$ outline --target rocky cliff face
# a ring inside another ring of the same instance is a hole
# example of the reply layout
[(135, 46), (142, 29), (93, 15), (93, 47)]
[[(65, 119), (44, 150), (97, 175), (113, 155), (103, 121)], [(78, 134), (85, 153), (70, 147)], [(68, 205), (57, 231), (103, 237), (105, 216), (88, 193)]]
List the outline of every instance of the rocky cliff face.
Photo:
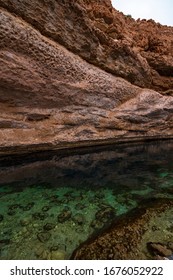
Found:
[(111, 2), (107, 0), (102, 1), (82, 0), (73, 1), (65, 0), (58, 1), (54, 0), (26, 0), (6, 1), (0, 0), (0, 134), (0, 147), (10, 147), (34, 145), (39, 145), (43, 148), (72, 143), (78, 146), (78, 142), (109, 139), (125, 139), (131, 137), (171, 137), (173, 133), (173, 123), (172, 119), (173, 109), (173, 71), (173, 28), (157, 24), (153, 21), (135, 21), (112, 8)]

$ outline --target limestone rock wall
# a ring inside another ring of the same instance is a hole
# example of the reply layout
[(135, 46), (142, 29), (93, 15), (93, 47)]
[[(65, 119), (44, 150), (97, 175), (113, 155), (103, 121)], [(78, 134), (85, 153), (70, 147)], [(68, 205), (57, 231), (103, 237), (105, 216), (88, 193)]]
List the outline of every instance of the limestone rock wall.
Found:
[[(48, 143), (55, 145), (74, 142), (121, 138), (133, 137), (172, 136), (172, 128), (173, 98), (171, 95), (172, 91), (172, 28), (161, 26), (152, 22), (140, 21), (136, 22), (113, 9), (110, 1), (65, 1), (42, 0), (30, 1), (26, 0), (0, 1), (0, 143), (1, 147), (13, 147), (32, 144), (40, 144), (44, 146)], [(156, 42), (155, 47), (147, 41), (144, 31), (150, 25), (154, 34), (158, 35), (164, 31), (163, 36), (165, 40), (160, 48)], [(144, 38), (142, 41), (139, 30)], [(159, 29), (154, 33), (155, 28)], [(158, 92), (154, 91), (156, 87)]]
[(30, 24), (44, 35), (63, 45), (74, 53), (76, 53), (89, 62), (111, 73), (124, 78), (134, 84), (159, 90), (165, 91), (173, 87), (173, 44), (173, 28), (160, 25), (151, 20), (148, 21), (142, 20), (135, 21), (112, 8), (111, 1), (89, 1), (79, 0), (75, 1), (63, 0), (58, 1), (54, 0), (22, 0), (5, 0), (7, 1), (0, 0), (0, 5), (10, 12), (23, 19)]

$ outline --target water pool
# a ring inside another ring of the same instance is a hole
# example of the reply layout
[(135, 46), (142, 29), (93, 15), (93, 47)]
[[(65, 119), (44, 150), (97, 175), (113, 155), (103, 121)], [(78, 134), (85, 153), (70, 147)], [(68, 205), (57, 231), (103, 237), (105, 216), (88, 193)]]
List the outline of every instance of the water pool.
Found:
[(67, 155), (63, 154), (47, 153), (17, 157), (0, 159), (0, 259), (68, 259), (75, 248), (93, 234), (97, 234), (104, 228), (110, 225), (116, 217), (129, 212), (133, 208), (137, 207), (143, 203), (144, 198), (155, 198), (168, 197), (173, 199), (173, 162), (172, 158), (173, 148), (173, 141), (159, 141), (142, 144), (122, 145), (93, 149), (76, 151)]

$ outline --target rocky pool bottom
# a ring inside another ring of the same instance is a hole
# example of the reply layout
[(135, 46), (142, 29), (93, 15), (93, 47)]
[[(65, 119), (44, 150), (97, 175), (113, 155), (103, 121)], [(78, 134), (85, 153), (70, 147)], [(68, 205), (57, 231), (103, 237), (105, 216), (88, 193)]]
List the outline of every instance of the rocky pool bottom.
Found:
[[(112, 259), (154, 259), (157, 252), (148, 249), (148, 242), (158, 242), (168, 250), (172, 250), (173, 234), (173, 163), (172, 159), (173, 141), (165, 141), (126, 146), (113, 146), (106, 150), (94, 151), (71, 155), (53, 154), (42, 156), (35, 155), (22, 158), (0, 159), (0, 259), (71, 259), (97, 259), (101, 258)], [(158, 255), (165, 256), (162, 250)], [(114, 243), (110, 242), (110, 236)], [(115, 255), (115, 251), (120, 253)]]

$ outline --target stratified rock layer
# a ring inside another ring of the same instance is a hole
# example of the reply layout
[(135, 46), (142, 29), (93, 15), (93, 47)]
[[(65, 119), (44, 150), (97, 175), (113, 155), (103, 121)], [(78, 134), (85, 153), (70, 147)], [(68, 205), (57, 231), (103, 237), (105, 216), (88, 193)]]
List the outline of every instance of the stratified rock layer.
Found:
[(11, 147), (15, 147), (13, 152), (17, 152), (16, 147), (40, 145), (40, 149), (74, 142), (77, 146), (79, 142), (112, 139), (125, 139), (131, 137), (172, 137), (172, 121), (173, 105), (172, 88), (173, 84), (172, 71), (173, 64), (172, 55), (173, 28), (162, 26), (151, 21), (134, 21), (113, 9), (109, 0), (101, 1), (55, 1), (51, 0), (39, 1), (0, 0), (0, 143), (1, 147)]
[(44, 35), (63, 45), (71, 51), (79, 55), (86, 60), (107, 71), (124, 78), (137, 85), (144, 87), (148, 87), (159, 90), (166, 90), (173, 87), (173, 28), (157, 24), (152, 20), (135, 21), (112, 8), (111, 0), (99, 1), (85, 1), (81, 0), (73, 1), (38, 0), (34, 1), (32, 0), (16, 1), (8, 0), (6, 1), (0, 1), (1, 5), (10, 12), (15, 14), (23, 19)]

